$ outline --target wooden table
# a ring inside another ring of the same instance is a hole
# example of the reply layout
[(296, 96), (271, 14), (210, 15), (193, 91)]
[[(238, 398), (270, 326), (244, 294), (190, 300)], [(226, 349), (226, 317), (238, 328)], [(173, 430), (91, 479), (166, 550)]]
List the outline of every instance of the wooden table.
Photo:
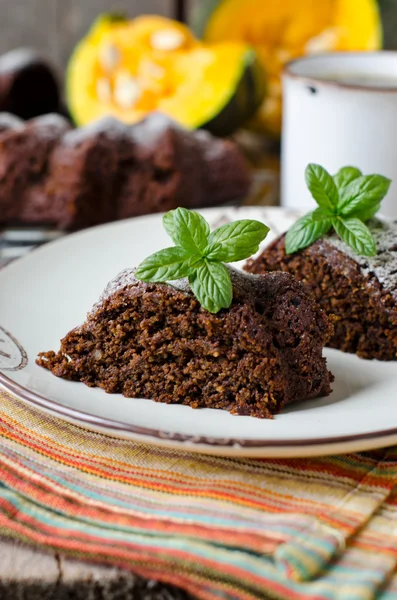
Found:
[(67, 558), (57, 553), (47, 553), (4, 538), (0, 538), (0, 600), (189, 600), (189, 596), (184, 592), (172, 586), (164, 585), (154, 581), (142, 579), (130, 573), (116, 568), (87, 564)]

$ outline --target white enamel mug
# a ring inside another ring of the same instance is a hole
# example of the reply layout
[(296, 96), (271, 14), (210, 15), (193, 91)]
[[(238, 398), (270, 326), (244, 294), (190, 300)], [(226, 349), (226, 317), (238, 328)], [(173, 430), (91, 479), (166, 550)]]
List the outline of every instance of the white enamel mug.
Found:
[(358, 167), (366, 174), (378, 173), (390, 178), (393, 182), (386, 197), (382, 203), (381, 214), (397, 219), (397, 52), (357, 53), (341, 53), (318, 55), (295, 60), (287, 65), (283, 74), (283, 120), (281, 186), (281, 204), (286, 207), (308, 210), (314, 208), (315, 204), (305, 185), (304, 171), (308, 163), (319, 163), (333, 175), (343, 166), (349, 165)]

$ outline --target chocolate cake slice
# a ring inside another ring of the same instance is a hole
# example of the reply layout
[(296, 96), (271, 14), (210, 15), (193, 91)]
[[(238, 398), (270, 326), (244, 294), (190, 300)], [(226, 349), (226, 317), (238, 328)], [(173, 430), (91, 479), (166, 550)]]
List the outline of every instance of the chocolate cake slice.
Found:
[(184, 404), (196, 408), (201, 407), (225, 409), (235, 414), (270, 418), (288, 403), (329, 394), (333, 376), (327, 369), (321, 350), (332, 334), (332, 326), (313, 298), (306, 293), (302, 284), (286, 273), (272, 273), (261, 276), (249, 275), (229, 268), (233, 286), (233, 301), (231, 307), (214, 314), (202, 308), (185, 280), (164, 284), (144, 283), (134, 279), (134, 270), (124, 271), (109, 284), (100, 300), (94, 307), (83, 325), (74, 329), (62, 340), (60, 352), (46, 352), (39, 355), (37, 363), (51, 371), (56, 376), (103, 388), (110, 393), (120, 393), (127, 397), (143, 397), (162, 402)]
[(244, 269), (252, 273), (263, 273), (280, 270), (290, 272), (304, 283), (311, 291), (321, 307), (333, 319), (334, 333), (327, 345), (347, 352), (355, 353), (362, 358), (384, 360), (396, 360), (397, 356), (397, 227), (396, 222), (374, 219), (367, 223), (376, 242), (377, 254), (372, 257), (361, 256), (357, 254), (334, 234), (324, 237), (305, 249), (290, 255), (285, 254), (285, 234), (280, 237), (263, 251), (259, 257), (248, 261)]

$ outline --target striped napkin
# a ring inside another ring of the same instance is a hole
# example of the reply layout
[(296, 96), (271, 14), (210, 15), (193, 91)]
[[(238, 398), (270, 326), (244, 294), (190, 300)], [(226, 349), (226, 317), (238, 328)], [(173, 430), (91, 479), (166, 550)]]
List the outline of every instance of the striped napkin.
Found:
[(1, 391), (0, 406), (0, 534), (79, 558), (129, 569), (144, 577), (174, 584), (205, 600), (250, 600), (262, 598), (368, 600), (397, 598), (397, 447), (369, 453), (312, 459), (270, 460), (221, 458), (133, 443), (88, 431), (31, 408), (17, 398)]

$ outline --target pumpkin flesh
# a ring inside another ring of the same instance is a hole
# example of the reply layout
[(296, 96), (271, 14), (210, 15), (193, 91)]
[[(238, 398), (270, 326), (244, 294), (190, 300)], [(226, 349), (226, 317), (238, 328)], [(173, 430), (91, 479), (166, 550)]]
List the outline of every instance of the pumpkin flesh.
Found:
[[(258, 69), (256, 55), (246, 44), (240, 41), (215, 44), (204, 44), (195, 39), (188, 28), (177, 22), (160, 17), (141, 17), (132, 21), (113, 21), (102, 18), (77, 47), (69, 65), (67, 80), (67, 92), (69, 108), (77, 125), (83, 125), (107, 115), (111, 115), (127, 123), (135, 123), (152, 111), (161, 111), (188, 128), (202, 127), (211, 122), (229, 105), (247, 70)], [(248, 98), (237, 116), (236, 125), (252, 115), (259, 105), (264, 93), (263, 85), (257, 85), (253, 92), (254, 99)], [(230, 115), (230, 126), (223, 120), (226, 129), (234, 130), (233, 115)], [(258, 80), (262, 76), (255, 71)], [(223, 128), (222, 133), (230, 133)]]

